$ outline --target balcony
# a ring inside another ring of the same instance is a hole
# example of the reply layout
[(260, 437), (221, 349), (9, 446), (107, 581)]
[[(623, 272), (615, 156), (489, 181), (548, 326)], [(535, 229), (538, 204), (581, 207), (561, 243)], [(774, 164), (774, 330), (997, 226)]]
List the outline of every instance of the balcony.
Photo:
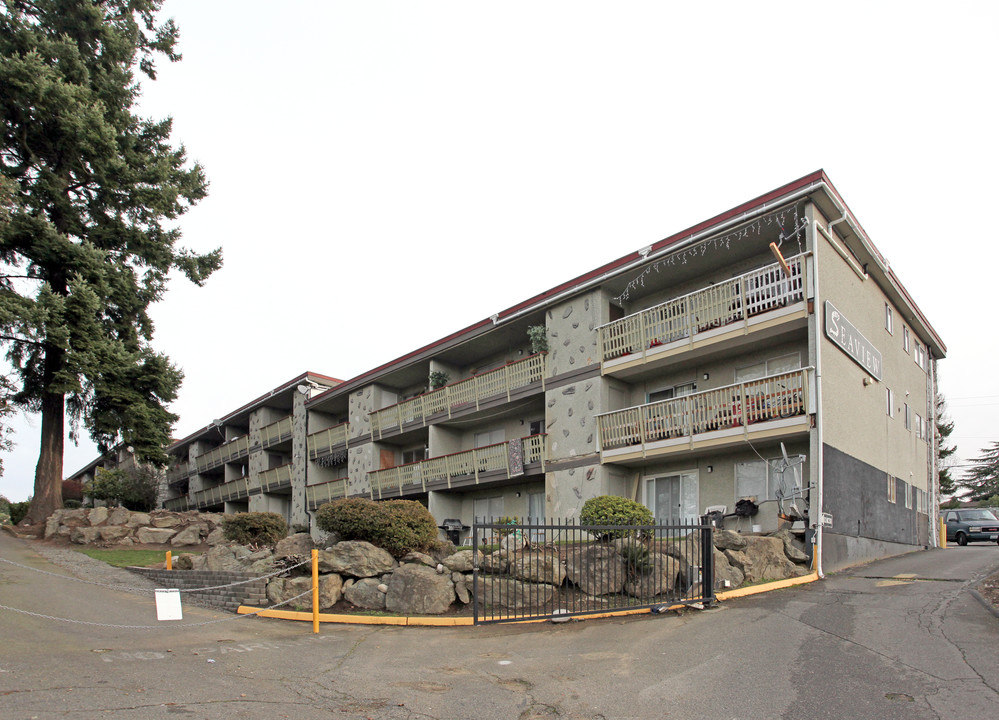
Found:
[(349, 423), (345, 422), (335, 426), (307, 435), (307, 446), (310, 459), (315, 460), (320, 457), (332, 454), (335, 448), (345, 450), (349, 442), (348, 434), (349, 430)]
[(602, 462), (622, 462), (667, 455), (673, 453), (728, 446), (750, 441), (778, 438), (809, 431), (814, 394), (812, 369), (808, 368), (604, 414), (597, 415)]
[(311, 511), (316, 509), (323, 504), (338, 499), (345, 498), (347, 490), (347, 478), (340, 479), (321, 484), (306, 487), (306, 496), (307, 508)]
[(600, 355), (605, 373), (644, 364), (653, 360), (665, 359), (689, 350), (767, 329), (795, 319), (808, 317), (805, 303), (806, 275), (806, 254), (788, 258), (789, 278), (776, 263), (660, 304), (599, 327)]
[(202, 473), (221, 466), (228, 462), (233, 462), (249, 456), (250, 442), (248, 434), (228, 442), (196, 458), (197, 472)]
[(249, 496), (251, 485), (248, 478), (242, 477), (238, 479), (196, 492), (191, 495), (190, 505), (198, 509), (215, 506), (227, 502), (246, 500)]
[(453, 481), (461, 481), (460, 485), (480, 483), (480, 474), (493, 472), (505, 474), (507, 478), (522, 474), (524, 465), (541, 462), (543, 468), (547, 453), (546, 435), (540, 434), (520, 439), (522, 453), (518, 464), (516, 460), (516, 446), (512, 453), (509, 447), (514, 440), (368, 473), (372, 499), (427, 491), (427, 486), (433, 484), (451, 488)]
[(454, 411), (470, 408), (478, 409), (481, 402), (487, 399), (505, 395), (508, 401), (514, 391), (540, 381), (543, 390), (546, 370), (546, 354), (540, 353), (495, 369), (454, 383), (383, 409), (370, 413), (372, 436), (383, 437), (384, 432), (390, 430), (401, 430), (406, 423), (419, 422), (426, 424), (429, 417), (439, 413), (446, 413), (449, 419)]
[(260, 432), (262, 449), (266, 449), (272, 446), (291, 439), (293, 434), (293, 421), (291, 415), (276, 422), (263, 427)]
[(182, 464), (169, 469), (166, 474), (166, 480), (168, 485), (173, 485), (187, 479), (192, 474), (189, 465), (185, 459)]
[(290, 488), (292, 483), (292, 464), (288, 463), (265, 471), (258, 474), (258, 484), (262, 491), (271, 493)]
[(164, 501), (163, 505), (166, 510), (178, 512), (182, 512), (188, 510), (190, 506), (187, 496), (182, 496), (170, 499)]

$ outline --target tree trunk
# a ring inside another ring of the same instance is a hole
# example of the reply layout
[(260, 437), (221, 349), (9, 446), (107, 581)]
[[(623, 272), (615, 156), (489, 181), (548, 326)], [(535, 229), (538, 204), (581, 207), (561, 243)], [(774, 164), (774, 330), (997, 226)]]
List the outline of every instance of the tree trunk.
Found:
[[(42, 398), (41, 414), (42, 418), (39, 460), (36, 469), (33, 498), (22, 525), (44, 523), (53, 512), (62, 507), (62, 483), (64, 440), (64, 421), (65, 399), (64, 394), (45, 391)], [(50, 387), (56, 370), (62, 363), (64, 351), (57, 348), (47, 347), (44, 367), (45, 387)]]

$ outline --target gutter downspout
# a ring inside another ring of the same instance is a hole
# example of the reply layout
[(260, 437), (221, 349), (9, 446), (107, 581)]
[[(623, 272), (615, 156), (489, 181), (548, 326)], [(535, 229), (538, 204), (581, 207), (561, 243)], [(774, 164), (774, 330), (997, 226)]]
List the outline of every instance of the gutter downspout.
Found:
[[(816, 540), (815, 561), (815, 570), (819, 578), (824, 578), (822, 558), (824, 546), (823, 537), (822, 515), (824, 507), (824, 428), (822, 380), (822, 350), (823, 334), (820, 325), (820, 318), (823, 311), (821, 304), (818, 242), (820, 237), (818, 220), (813, 220), (813, 239), (814, 245), (812, 249), (813, 266), (816, 328), (815, 335), (816, 421), (817, 456), (816, 461), (816, 487), (817, 501), (816, 513), (818, 521), (815, 528)], [(845, 209), (840, 218), (828, 223), (826, 230), (831, 236), (836, 224), (847, 220)]]

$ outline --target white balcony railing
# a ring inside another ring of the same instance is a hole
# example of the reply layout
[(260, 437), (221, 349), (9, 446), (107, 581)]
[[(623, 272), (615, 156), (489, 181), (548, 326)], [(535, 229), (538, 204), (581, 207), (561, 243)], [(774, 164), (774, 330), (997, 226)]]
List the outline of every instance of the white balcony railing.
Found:
[(306, 487), (306, 497), (307, 505), (309, 510), (314, 510), (324, 503), (339, 499), (346, 497), (347, 487), (347, 478), (342, 478), (321, 484)]
[(446, 411), (449, 418), (454, 410), (469, 407), (478, 408), (479, 401), (505, 394), (508, 400), (513, 391), (539, 381), (543, 384), (546, 371), (546, 354), (541, 353), (507, 364), (502, 367), (452, 383), (422, 395), (408, 399), (395, 405), (370, 413), (372, 433), (380, 438), (386, 430), (401, 428), (406, 423), (416, 421), (426, 422), (429, 416)]
[(288, 463), (265, 471), (258, 474), (258, 484), (262, 491), (267, 492), (273, 492), (291, 487), (292, 479), (292, 464)]
[[(371, 498), (382, 498), (384, 491), (415, 492), (426, 492), (426, 484), (445, 480), (450, 488), (452, 479), (473, 476), (478, 484), (480, 472), (503, 471), (509, 477), (511, 471), (509, 441), (461, 452), (437, 457), (368, 473)], [(546, 434), (528, 436), (521, 439), (523, 452), (522, 461), (524, 465), (539, 462), (544, 463), (547, 455)]]
[(185, 496), (164, 500), (163, 506), (167, 510), (181, 512), (188, 510), (190, 506), (188, 498)]
[(249, 455), (250, 445), (249, 436), (243, 436), (226, 443), (196, 458), (196, 464), (199, 474), (220, 466), (227, 462), (232, 462), (243, 458)]
[(247, 477), (242, 477), (235, 480), (195, 492), (191, 496), (190, 503), (191, 507), (203, 508), (218, 505), (228, 501), (247, 500), (251, 489), (251, 485)]
[(260, 429), (261, 446), (265, 449), (279, 443), (291, 439), (293, 432), (293, 424), (292, 417), (288, 416), (274, 423), (268, 425)]
[(601, 450), (605, 451), (683, 437), (692, 439), (699, 434), (739, 427), (748, 432), (753, 424), (777, 419), (806, 415), (811, 411), (809, 407), (809, 369), (802, 369), (698, 393), (603, 414), (597, 416)]
[(693, 341), (699, 334), (762, 314), (803, 300), (805, 289), (805, 254), (786, 260), (790, 270), (790, 277), (775, 263), (717, 284), (668, 301), (599, 327), (600, 356), (604, 362), (637, 352), (645, 352), (651, 348), (683, 340)]
[(341, 446), (345, 449), (349, 443), (349, 423), (344, 422), (329, 428), (307, 435), (307, 446), (310, 459), (314, 460), (320, 456), (332, 453), (334, 448)]

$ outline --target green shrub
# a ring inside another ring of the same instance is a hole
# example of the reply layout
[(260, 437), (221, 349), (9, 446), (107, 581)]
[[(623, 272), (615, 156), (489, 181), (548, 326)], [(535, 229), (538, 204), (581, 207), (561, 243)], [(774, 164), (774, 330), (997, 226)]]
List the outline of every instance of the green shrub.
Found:
[(228, 515), (223, 518), (222, 524), (223, 534), (226, 540), (245, 545), (273, 545), (287, 536), (288, 528), (286, 520), (279, 514), (268, 512), (249, 512)]
[(68, 509), (77, 509), (82, 507), (83, 505), (82, 501), (77, 499), (64, 499), (63, 508)]
[(13, 525), (18, 525), (24, 518), (27, 514), (30, 506), (30, 500), (19, 502), (12, 502), (9, 507), (10, 523)]
[[(654, 518), (650, 509), (643, 505), (629, 499), (617, 496), (604, 495), (591, 498), (585, 502), (580, 513), (580, 523), (585, 526), (621, 526), (650, 525), (654, 524)], [(602, 540), (618, 537), (623, 537), (634, 534), (628, 530), (615, 531), (610, 529), (592, 533)]]
[(425, 552), (433, 548), (437, 538), (437, 525), (429, 512), (420, 502), (404, 500), (375, 501), (363, 498), (346, 498), (321, 505), (316, 514), (316, 523), (321, 530), (335, 533), (343, 540), (357, 540), (366, 541), (384, 549), (395, 557), (400, 557), (411, 551)]

